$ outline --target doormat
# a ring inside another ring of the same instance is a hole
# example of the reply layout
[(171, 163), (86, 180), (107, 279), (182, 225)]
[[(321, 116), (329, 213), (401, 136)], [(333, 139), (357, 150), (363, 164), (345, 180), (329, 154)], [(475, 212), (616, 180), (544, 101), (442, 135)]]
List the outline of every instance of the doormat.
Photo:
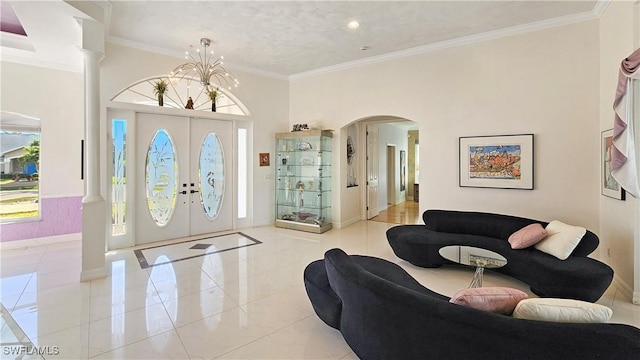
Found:
[(134, 250), (134, 252), (142, 269), (205, 256), (261, 244), (262, 242), (238, 231), (237, 233), (194, 239), (186, 241)]

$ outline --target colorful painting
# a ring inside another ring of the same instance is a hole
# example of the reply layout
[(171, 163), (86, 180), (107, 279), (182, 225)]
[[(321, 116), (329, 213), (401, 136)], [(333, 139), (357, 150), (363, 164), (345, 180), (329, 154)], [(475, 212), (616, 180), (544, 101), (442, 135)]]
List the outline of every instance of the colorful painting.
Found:
[(512, 144), (508, 145), (471, 146), (469, 146), (469, 174), (471, 178), (482, 179), (510, 179), (519, 180), (521, 176), (520, 164), (521, 160), (521, 145), (517, 144)]
[(484, 136), (476, 137), (461, 137), (459, 145), (460, 167), (460, 187), (486, 187), (512, 189), (533, 189), (533, 134), (519, 135)]

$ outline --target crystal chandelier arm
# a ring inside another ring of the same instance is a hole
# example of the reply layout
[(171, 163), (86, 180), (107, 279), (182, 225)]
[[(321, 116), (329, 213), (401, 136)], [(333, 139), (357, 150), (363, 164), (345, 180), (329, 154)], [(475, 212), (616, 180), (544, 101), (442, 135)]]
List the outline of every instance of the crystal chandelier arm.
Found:
[(193, 73), (200, 78), (200, 83), (208, 89), (212, 88), (211, 80), (213, 76), (220, 86), (225, 85), (230, 90), (232, 85), (238, 87), (239, 81), (229, 73), (223, 66), (222, 56), (214, 60), (213, 51), (208, 54), (206, 49), (211, 45), (211, 40), (203, 37), (200, 42), (204, 50), (204, 54), (197, 48), (194, 52), (192, 47), (187, 53), (186, 57), (189, 62), (176, 67), (170, 76), (181, 74), (181, 80), (185, 78), (188, 74)]

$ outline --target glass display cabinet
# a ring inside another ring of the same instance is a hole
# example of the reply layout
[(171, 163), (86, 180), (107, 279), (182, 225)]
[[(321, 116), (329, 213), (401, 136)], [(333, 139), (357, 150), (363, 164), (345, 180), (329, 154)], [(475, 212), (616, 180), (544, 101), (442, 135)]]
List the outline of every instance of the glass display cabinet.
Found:
[(276, 217), (275, 226), (285, 228), (318, 233), (322, 233), (332, 228), (331, 217), (331, 162), (332, 132), (327, 130), (309, 130), (276, 134)]

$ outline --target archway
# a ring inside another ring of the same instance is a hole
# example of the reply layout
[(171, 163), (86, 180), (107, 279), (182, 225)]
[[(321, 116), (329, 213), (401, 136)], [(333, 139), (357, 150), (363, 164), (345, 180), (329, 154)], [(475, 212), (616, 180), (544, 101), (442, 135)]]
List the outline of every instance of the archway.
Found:
[[(342, 222), (342, 226), (346, 226), (359, 220), (366, 220), (374, 217), (388, 208), (387, 203), (388, 193), (387, 189), (388, 179), (387, 171), (393, 173), (395, 182), (394, 193), (391, 197), (396, 199), (395, 205), (407, 201), (414, 201), (414, 186), (416, 179), (416, 159), (415, 144), (418, 140), (419, 125), (415, 122), (403, 117), (383, 115), (362, 118), (352, 122), (341, 128), (341, 141), (340, 162), (346, 171), (340, 175), (344, 179), (339, 179), (339, 183), (345, 186), (341, 192), (341, 199), (340, 218), (348, 220)], [(387, 145), (393, 145), (395, 149), (394, 154), (394, 169), (389, 169), (387, 165)], [(404, 168), (404, 176), (401, 178), (402, 168)], [(417, 204), (412, 204), (417, 209)]]

